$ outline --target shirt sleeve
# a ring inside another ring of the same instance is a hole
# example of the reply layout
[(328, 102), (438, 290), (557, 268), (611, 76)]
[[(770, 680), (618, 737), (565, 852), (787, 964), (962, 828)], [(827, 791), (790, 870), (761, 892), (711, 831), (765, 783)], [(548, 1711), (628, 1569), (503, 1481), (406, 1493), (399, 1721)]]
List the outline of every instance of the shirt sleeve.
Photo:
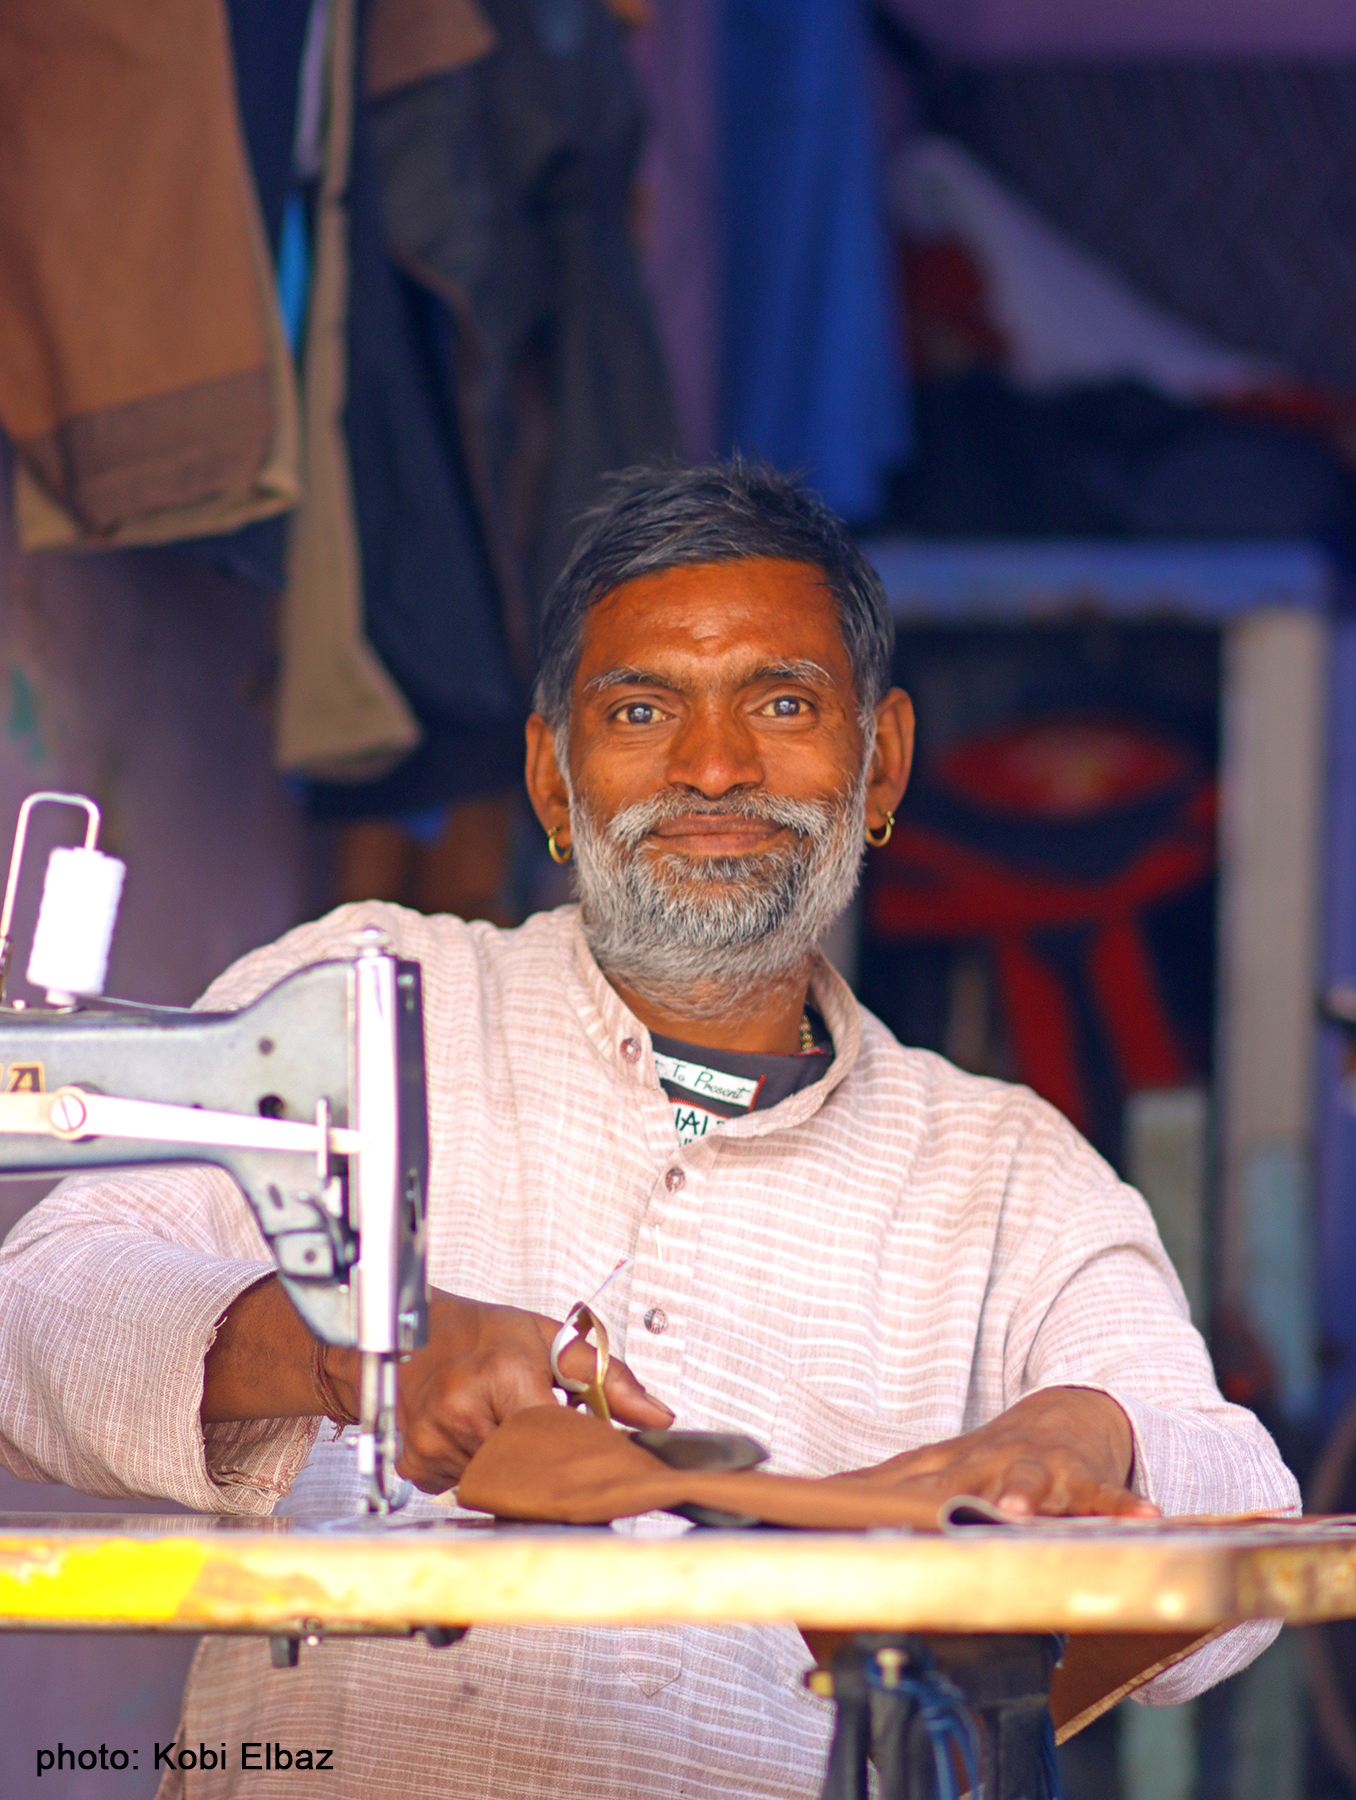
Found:
[[(1168, 1516), (1236, 1514), (1254, 1512), (1299, 1513), (1300, 1488), (1256, 1415), (1222, 1399), (1203, 1338), (1191, 1323), (1185, 1297), (1142, 1196), (1120, 1181), (1061, 1118), (1047, 1130), (1064, 1141), (1064, 1168), (1043, 1174), (1045, 1201), (1030, 1218), (1030, 1238), (1018, 1260), (1042, 1269), (1010, 1316), (1005, 1365), (1006, 1405), (1035, 1390), (1079, 1385), (1104, 1391), (1122, 1407), (1134, 1436), (1132, 1486)], [(1152, 1704), (1176, 1704), (1242, 1668), (1276, 1637), (1280, 1624), (1262, 1620), (1230, 1631), (1143, 1688), (1136, 1697)]]
[(167, 1498), (200, 1511), (267, 1513), (304, 1463), (319, 1424), (310, 1418), (202, 1426), (203, 1364), (220, 1320), (236, 1296), (268, 1274), (273, 1266), (244, 1200), (224, 1173), (200, 1167), (176, 1167), (130, 1178), (79, 1178), (67, 1182), (19, 1221), (0, 1251), (0, 1361), (7, 1373), (0, 1390), (0, 1461), (24, 1479), (56, 1481), (95, 1495)]
[[(171, 1499), (197, 1510), (265, 1514), (289, 1488), (308, 1455), (320, 1421), (292, 1419), (201, 1425), (203, 1365), (221, 1319), (237, 1295), (273, 1271), (273, 1263), (246, 1201), (225, 1172), (201, 1165), (69, 1179), (18, 1222), (0, 1252), (0, 1462), (23, 1479), (57, 1481), (93, 1494)], [(243, 1005), (294, 969), (331, 955), (349, 954), (357, 927), (378, 921), (398, 940), (403, 916), (394, 908), (348, 907), (241, 960), (210, 988), (200, 1004), (219, 1011)]]

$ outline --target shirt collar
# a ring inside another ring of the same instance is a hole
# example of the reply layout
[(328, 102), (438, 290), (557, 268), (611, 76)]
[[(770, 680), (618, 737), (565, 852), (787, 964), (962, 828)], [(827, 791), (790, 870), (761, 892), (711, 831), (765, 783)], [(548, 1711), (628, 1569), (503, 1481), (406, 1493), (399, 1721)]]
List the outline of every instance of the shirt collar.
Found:
[[(659, 1086), (650, 1034), (607, 981), (589, 949), (580, 918), (578, 904), (558, 909), (570, 999), (591, 1041), (607, 1063), (626, 1080), (654, 1088)], [(834, 1047), (834, 1058), (823, 1078), (787, 1097), (774, 1106), (724, 1122), (721, 1131), (727, 1137), (759, 1136), (803, 1121), (813, 1115), (855, 1066), (861, 1043), (862, 1012), (849, 986), (822, 954), (817, 953), (810, 983), (810, 996), (826, 1022)]]

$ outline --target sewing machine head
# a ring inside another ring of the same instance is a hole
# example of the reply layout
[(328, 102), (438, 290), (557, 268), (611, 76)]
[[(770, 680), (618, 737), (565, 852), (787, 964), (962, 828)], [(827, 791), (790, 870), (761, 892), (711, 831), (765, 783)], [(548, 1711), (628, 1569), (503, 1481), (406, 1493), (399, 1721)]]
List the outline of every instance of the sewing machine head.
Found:
[[(56, 1174), (91, 1169), (191, 1162), (214, 1163), (233, 1177), (251, 1207), (288, 1293), (303, 1321), (325, 1342), (356, 1347), (365, 1355), (359, 1457), (373, 1511), (386, 1511), (396, 1491), (395, 1359), (425, 1342), (427, 1321), (424, 1215), (428, 1155), (420, 968), (391, 954), (378, 930), (360, 933), (351, 959), (304, 967), (237, 1012), (211, 1013), (100, 998), (123, 867), (97, 850), (98, 809), (82, 796), (32, 795), (21, 810), (0, 926), (0, 1175)], [(47, 1008), (4, 1003), (4, 982), (26, 825), (31, 808), (42, 801), (84, 807), (88, 823), (83, 849), (53, 851), (27, 974), (49, 993)]]

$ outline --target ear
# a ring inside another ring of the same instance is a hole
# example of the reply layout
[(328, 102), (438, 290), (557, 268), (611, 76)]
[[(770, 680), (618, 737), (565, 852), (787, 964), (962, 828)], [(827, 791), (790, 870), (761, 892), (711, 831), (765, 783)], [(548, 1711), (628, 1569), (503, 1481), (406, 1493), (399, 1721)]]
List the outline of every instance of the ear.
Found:
[(911, 770), (914, 742), (914, 714), (911, 698), (898, 688), (889, 690), (876, 708), (876, 744), (869, 776), (866, 801), (866, 822), (868, 830), (879, 831), (884, 827), (887, 814), (893, 815), (900, 804)]
[(568, 849), (569, 789), (556, 757), (554, 735), (546, 721), (534, 712), (527, 720), (525, 781), (531, 804), (542, 826), (548, 833), (555, 829), (560, 835), (561, 850)]

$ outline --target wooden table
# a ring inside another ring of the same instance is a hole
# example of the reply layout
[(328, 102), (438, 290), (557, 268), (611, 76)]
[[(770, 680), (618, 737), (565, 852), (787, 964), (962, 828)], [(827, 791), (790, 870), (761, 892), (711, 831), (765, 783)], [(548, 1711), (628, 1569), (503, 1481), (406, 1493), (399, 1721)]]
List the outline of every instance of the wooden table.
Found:
[(196, 1517), (0, 1515), (0, 1629), (148, 1630), (295, 1633), (401, 1632), (426, 1624), (640, 1624), (662, 1622), (792, 1622), (803, 1627), (984, 1632), (1199, 1632), (1256, 1617), (1280, 1617), (1293, 1625), (1356, 1616), (1356, 1519), (1296, 1524), (1187, 1526), (1066, 1520), (1027, 1528), (961, 1527), (954, 1535), (691, 1531), (672, 1539), (633, 1538), (608, 1529), (413, 1522), (364, 1531), (356, 1523), (232, 1522)]

